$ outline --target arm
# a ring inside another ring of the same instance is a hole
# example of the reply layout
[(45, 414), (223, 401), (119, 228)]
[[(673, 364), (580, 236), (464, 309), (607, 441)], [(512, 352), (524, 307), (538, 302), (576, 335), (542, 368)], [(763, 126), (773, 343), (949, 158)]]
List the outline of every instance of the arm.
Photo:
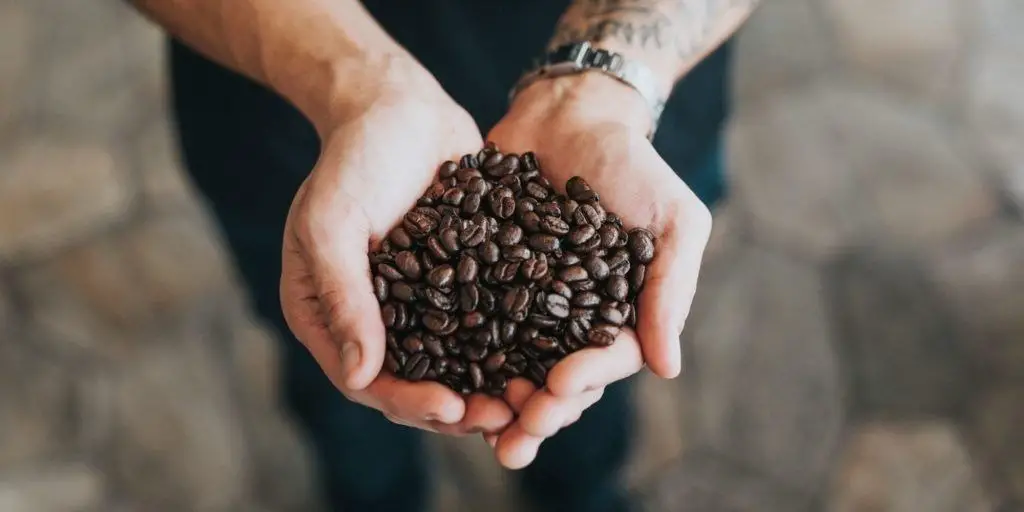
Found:
[(214, 60), (268, 86), (282, 95), (298, 108), (322, 131), (339, 117), (364, 108), (372, 98), (399, 88), (404, 91), (414, 90), (411, 85), (416, 84), (433, 93), (441, 91), (435, 80), (402, 48), (390, 38), (357, 0), (292, 0), (285, 2), (274, 0), (133, 0), (134, 5), (173, 35)]

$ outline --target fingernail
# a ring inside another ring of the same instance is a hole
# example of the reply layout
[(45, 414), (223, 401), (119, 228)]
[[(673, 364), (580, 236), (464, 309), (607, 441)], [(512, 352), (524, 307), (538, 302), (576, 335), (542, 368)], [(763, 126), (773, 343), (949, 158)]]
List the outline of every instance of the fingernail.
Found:
[(343, 375), (346, 380), (351, 379), (351, 375), (357, 370), (360, 361), (360, 350), (358, 346), (355, 342), (343, 342), (340, 354)]

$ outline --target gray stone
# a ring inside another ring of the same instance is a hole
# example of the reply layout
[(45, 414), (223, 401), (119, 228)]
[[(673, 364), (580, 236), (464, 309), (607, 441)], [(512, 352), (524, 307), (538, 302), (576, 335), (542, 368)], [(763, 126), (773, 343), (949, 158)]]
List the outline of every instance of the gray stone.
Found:
[(676, 465), (663, 469), (658, 479), (641, 491), (642, 509), (646, 512), (797, 512), (810, 510), (810, 499), (805, 495), (788, 491), (760, 475), (739, 468), (718, 457), (695, 452)]
[(131, 364), (122, 364), (90, 386), (90, 409), (84, 413), (110, 422), (108, 445), (98, 447), (109, 463), (108, 472), (112, 491), (136, 509), (158, 512), (187, 510), (198, 512), (236, 510), (246, 491), (248, 459), (244, 442), (244, 433), (225, 378), (226, 370), (202, 322), (179, 331), (159, 333), (166, 338), (136, 354)]
[(661, 470), (681, 458), (688, 440), (684, 424), (684, 417), (688, 410), (685, 403), (685, 397), (679, 381), (660, 379), (649, 373), (643, 373), (637, 380), (637, 387), (635, 395), (644, 399), (636, 401), (637, 413), (637, 421), (634, 445), (626, 471), (626, 482), (631, 487), (637, 487), (648, 481)]
[(934, 414), (952, 412), (963, 403), (970, 383), (966, 359), (960, 349), (957, 327), (941, 304), (938, 293), (926, 280), (921, 271), (922, 263), (914, 258), (890, 254), (856, 253), (835, 268), (838, 328), (855, 386), (854, 392), (859, 408), (870, 414)]
[(9, 471), (46, 459), (62, 457), (76, 448), (77, 440), (77, 426), (73, 416), (75, 374), (70, 374), (70, 369), (45, 360), (39, 355), (31, 351), (27, 340), (13, 337), (11, 333), (0, 332), (0, 415), (0, 472)]
[[(1024, 431), (1021, 427), (1024, 423), (1024, 384), (1019, 382), (1014, 384), (1005, 383), (980, 392), (969, 413), (968, 430), (976, 456), (984, 465), (991, 486), (995, 488), (1005, 503), (1024, 504)], [(1019, 510), (1019, 508), (1007, 507), (1001, 510)]]
[(166, 322), (203, 305), (203, 300), (223, 292), (230, 280), (230, 272), (216, 243), (200, 219), (181, 216), (173, 218), (160, 218), (80, 247), (20, 274), (17, 280), (27, 299), (30, 323), (43, 336), (60, 344), (73, 346), (104, 357), (121, 357), (151, 338), (146, 332), (147, 328)]
[(830, 493), (828, 511), (833, 512), (871, 512), (883, 510), (889, 512), (991, 512), (995, 509), (985, 494), (972, 465), (971, 457), (954, 427), (947, 423), (931, 422), (912, 424), (875, 423), (860, 427), (852, 436), (846, 447)]
[(19, 259), (47, 252), (75, 240), (79, 240), (125, 216), (131, 205), (131, 190), (109, 149), (103, 146), (48, 139), (39, 139), (29, 142), (14, 142), (0, 154), (0, 261)]
[(740, 254), (729, 267), (704, 279), (685, 333), (684, 352), (690, 355), (684, 377), (690, 394), (692, 428), (696, 445), (710, 448), (799, 490), (814, 490), (824, 478), (838, 444), (845, 413), (845, 403), (841, 372), (828, 325), (822, 283), (815, 271), (758, 249)]
[(994, 215), (999, 203), (978, 172), (972, 170), (952, 148), (951, 140), (925, 114), (882, 98), (859, 93), (838, 84), (822, 84), (816, 87), (798, 90), (741, 113), (734, 119), (730, 136), (735, 200), (749, 211), (752, 236), (818, 259), (830, 258), (860, 243), (885, 243), (896, 247), (925, 245), (945, 240)]
[(831, 62), (831, 41), (826, 28), (817, 15), (817, 6), (810, 0), (778, 0), (761, 4), (740, 32), (735, 46), (733, 90), (740, 104), (756, 103), (785, 88), (810, 82), (827, 70)]
[(76, 464), (40, 467), (17, 472), (0, 474), (0, 510), (7, 512), (101, 512), (104, 494), (103, 477), (87, 464)]
[(841, 56), (849, 67), (870, 77), (898, 87), (916, 98), (925, 97), (931, 99), (947, 96), (956, 76), (957, 65), (962, 58), (966, 39), (959, 0), (903, 0), (896, 2), (884, 0), (826, 0), (824, 3), (832, 20)]
[(964, 332), (962, 348), (976, 368), (988, 375), (999, 375), (1010, 378), (1024, 377), (1024, 317), (1021, 313), (1024, 309), (1024, 225), (1017, 223), (1000, 223), (980, 230), (953, 248), (933, 254), (929, 265), (931, 278), (940, 291), (942, 299), (949, 304), (952, 316)]

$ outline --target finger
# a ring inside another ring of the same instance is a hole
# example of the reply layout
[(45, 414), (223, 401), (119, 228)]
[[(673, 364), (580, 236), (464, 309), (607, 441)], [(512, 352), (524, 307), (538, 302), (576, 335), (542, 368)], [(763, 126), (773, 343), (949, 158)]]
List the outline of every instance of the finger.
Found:
[(426, 422), (436, 422), (441, 425), (455, 425), (464, 418), (466, 411), (466, 404), (462, 397), (443, 385), (435, 382), (410, 382), (398, 379), (390, 374), (383, 373), (365, 389), (356, 391), (349, 391), (345, 394), (354, 401), (378, 410), (407, 424), (418, 426)]
[(571, 354), (554, 366), (548, 374), (547, 387), (553, 395), (564, 397), (572, 397), (589, 390), (599, 389), (637, 373), (642, 369), (644, 361), (640, 345), (634, 332), (630, 329), (622, 329), (613, 344), (607, 347), (589, 347)]
[(657, 255), (647, 269), (644, 288), (638, 300), (638, 316), (637, 330), (642, 348), (644, 360), (654, 373), (664, 378), (674, 378), (680, 373), (682, 364), (679, 337), (692, 303), (704, 250), (707, 243), (711, 227), (710, 215), (702, 205), (690, 207), (657, 240)]
[(504, 398), (507, 404), (509, 405), (513, 412), (517, 414), (521, 412), (527, 401), (538, 389), (528, 380), (523, 378), (515, 378), (510, 381), (506, 389)]
[(466, 413), (459, 425), (467, 432), (500, 433), (515, 419), (512, 409), (501, 399), (479, 394), (474, 394), (469, 397), (466, 404)]
[(382, 368), (385, 348), (383, 323), (380, 318), (380, 309), (373, 293), (366, 250), (352, 240), (369, 240), (365, 217), (355, 203), (333, 196), (331, 207), (310, 205), (310, 210), (329, 212), (301, 217), (298, 221), (304, 234), (306, 255), (320, 307), (321, 321), (325, 324), (336, 349), (335, 358), (340, 358), (340, 369), (344, 386), (351, 390), (363, 389), (371, 383)]
[(507, 431), (500, 436), (495, 447), (496, 457), (501, 465), (512, 470), (520, 469), (530, 464), (535, 458), (543, 438), (532, 436), (525, 432), (518, 422), (512, 424)]
[(598, 401), (603, 394), (604, 388), (594, 390), (571, 396), (556, 396), (545, 390), (538, 391), (528, 401), (519, 417), (517, 422), (525, 432), (531, 436), (545, 438), (555, 435), (560, 429), (576, 420), (585, 410)]

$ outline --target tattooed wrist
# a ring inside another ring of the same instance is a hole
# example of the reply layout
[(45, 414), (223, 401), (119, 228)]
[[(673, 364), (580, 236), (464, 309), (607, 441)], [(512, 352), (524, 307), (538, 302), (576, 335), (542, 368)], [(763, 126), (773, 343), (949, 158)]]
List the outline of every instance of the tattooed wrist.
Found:
[(575, 0), (559, 22), (550, 46), (555, 47), (570, 41), (589, 41), (643, 60), (649, 65), (664, 74), (666, 84), (670, 85), (732, 34), (750, 14), (760, 0)]

